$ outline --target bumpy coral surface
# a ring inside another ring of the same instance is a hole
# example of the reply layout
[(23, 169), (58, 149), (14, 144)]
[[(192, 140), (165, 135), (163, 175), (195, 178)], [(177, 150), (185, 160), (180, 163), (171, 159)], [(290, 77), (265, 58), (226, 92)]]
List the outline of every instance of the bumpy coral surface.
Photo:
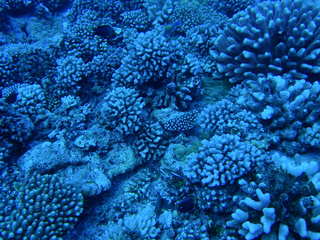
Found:
[(129, 135), (133, 133), (138, 131), (142, 124), (142, 114), (144, 106), (144, 102), (143, 100), (134, 89), (127, 88), (123, 87), (119, 87), (114, 89), (106, 95), (102, 104), (100, 111), (104, 118), (109, 122), (105, 123), (108, 125), (125, 135)]
[(216, 102), (205, 107), (200, 113), (198, 118), (198, 122), (204, 134), (209, 135), (234, 134), (239, 136), (243, 138), (250, 138), (257, 137), (257, 135), (261, 135), (264, 131), (262, 124), (258, 120), (256, 116), (252, 113), (246, 110), (240, 106), (229, 100), (225, 99), (220, 101)]
[(231, 184), (238, 178), (254, 169), (264, 157), (262, 152), (257, 148), (248, 142), (241, 141), (240, 137), (235, 135), (225, 134), (220, 136), (218, 135), (214, 136), (209, 140), (203, 140), (198, 153), (189, 155), (189, 169), (187, 169), (185, 174), (194, 182), (200, 182), (203, 186), (207, 186), (211, 188), (218, 186), (222, 186), (227, 184)]
[(166, 138), (165, 138), (163, 129), (159, 123), (157, 122), (149, 122), (151, 123), (146, 123), (142, 130), (142, 131), (135, 143), (135, 147), (137, 151), (138, 156), (139, 156), (145, 161), (152, 161), (159, 160), (163, 155), (166, 148), (167, 143)]
[(172, 71), (177, 58), (180, 54), (180, 45), (178, 41), (174, 40), (169, 40), (164, 37), (162, 32), (158, 30), (155, 30), (139, 34), (128, 50), (128, 54), (122, 61), (121, 67), (117, 69), (113, 77), (115, 82), (125, 86), (138, 86), (146, 83), (153, 82), (157, 84), (162, 81), (167, 77), (170, 77), (171, 71)]
[(219, 1), (215, 0), (208, 0), (208, 4), (212, 5), (213, 7), (217, 8), (224, 13), (229, 16), (231, 16), (240, 11), (246, 9), (246, 8), (254, 3), (254, 0), (223, 0)]
[(31, 137), (34, 126), (32, 122), (28, 117), (18, 113), (11, 107), (3, 101), (0, 101), (0, 161), (8, 160), (8, 158), (16, 149), (21, 148), (27, 144), (27, 140)]
[(0, 235), (1, 239), (13, 239), (17, 240), (26, 239), (61, 239), (73, 226), (82, 212), (83, 200), (81, 194), (77, 193), (75, 189), (61, 184), (56, 176), (44, 175), (36, 175), (31, 177), (24, 182), (18, 183), (12, 187), (12, 195), (6, 196), (7, 193), (3, 192), (1, 195), (0, 222)]

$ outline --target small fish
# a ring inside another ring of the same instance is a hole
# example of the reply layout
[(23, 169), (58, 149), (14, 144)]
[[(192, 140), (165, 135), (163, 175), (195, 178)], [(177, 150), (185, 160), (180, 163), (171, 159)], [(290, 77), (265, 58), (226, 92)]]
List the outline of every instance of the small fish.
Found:
[(181, 212), (189, 212), (193, 211), (195, 207), (195, 203), (193, 198), (189, 196), (186, 197), (176, 203), (178, 208)]
[(164, 26), (165, 31), (165, 35), (168, 36), (172, 36), (183, 35), (185, 34), (182, 29), (183, 24), (182, 21), (179, 20), (173, 23), (167, 24), (169, 25)]
[(111, 26), (107, 25), (103, 25), (96, 27), (94, 30), (94, 34), (103, 38), (105, 38), (109, 40), (110, 40), (114, 39), (117, 35), (115, 30)]

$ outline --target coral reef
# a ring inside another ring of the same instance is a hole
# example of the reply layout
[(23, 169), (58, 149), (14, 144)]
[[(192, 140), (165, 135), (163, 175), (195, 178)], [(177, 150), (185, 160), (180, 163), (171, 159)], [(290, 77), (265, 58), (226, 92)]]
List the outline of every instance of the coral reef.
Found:
[(57, 71), (56, 69), (57, 75), (55, 80), (56, 82), (56, 86), (58, 90), (58, 94), (65, 97), (66, 93), (72, 94), (76, 94), (79, 90), (81, 86), (81, 83), (80, 83), (84, 76), (84, 63), (81, 58), (77, 58), (76, 56), (68, 56), (64, 58), (57, 59)]
[(15, 101), (11, 103), (14, 109), (19, 113), (27, 116), (34, 121), (37, 121), (42, 119), (45, 118), (47, 110), (47, 106), (45, 94), (44, 90), (37, 84), (27, 85), (29, 84), (22, 84), (24, 85), (19, 85), (16, 90), (16, 96)]
[[(57, 178), (59, 178), (62, 182), (74, 187), (85, 196), (91, 196), (96, 195), (110, 188), (110, 180), (102, 169), (99, 157), (95, 156), (86, 156), (78, 150), (73, 149), (72, 151), (68, 149), (64, 140), (59, 140), (53, 143), (49, 142), (44, 142), (35, 146), (35, 147), (25, 153), (22, 157), (18, 159), (17, 163), (22, 172), (23, 172), (27, 175), (34, 173), (42, 174), (49, 173), (55, 173)], [(45, 158), (42, 156), (48, 156)]]
[(259, 139), (263, 134), (265, 130), (262, 125), (254, 114), (246, 110), (232, 101), (228, 99), (223, 99), (223, 100), (216, 102), (205, 107), (200, 113), (197, 121), (199, 124), (203, 133), (208, 136), (227, 134), (237, 135), (244, 139)]
[(126, 26), (134, 28), (140, 31), (147, 30), (149, 26), (150, 28), (151, 23), (146, 12), (140, 9), (136, 10), (134, 10), (125, 12), (121, 14), (122, 19), (122, 23)]
[(203, 24), (209, 22), (213, 25), (221, 21), (223, 17), (219, 13), (214, 11), (215, 8), (211, 8), (205, 5), (200, 3), (200, 1), (175, 1), (174, 4), (174, 9), (172, 13), (169, 17), (167, 21), (171, 22), (177, 27), (176, 31), (180, 31), (185, 33), (192, 28)]
[(319, 0), (219, 0), (0, 0), (0, 239), (125, 240), (141, 239), (154, 240), (198, 240), (319, 239), (320, 209), (320, 121), (319, 49), (320, 23)]
[(145, 161), (158, 161), (163, 155), (165, 151), (167, 145), (167, 141), (162, 127), (161, 126), (158, 122), (151, 122), (149, 123), (145, 123), (145, 124), (134, 145), (138, 156), (139, 156)]
[(253, 5), (255, 1), (253, 0), (224, 0), (220, 1), (214, 0), (207, 0), (208, 4), (216, 9), (218, 9), (218, 11), (223, 13), (227, 15), (228, 16), (232, 16), (238, 12), (243, 10), (247, 8), (248, 6)]
[(116, 71), (114, 74), (113, 79), (116, 83), (125, 86), (139, 86), (151, 82), (159, 84), (166, 78), (170, 78), (171, 73), (174, 69), (175, 63), (180, 56), (180, 44), (175, 40), (169, 40), (164, 37), (161, 29), (157, 29), (144, 33), (140, 33), (134, 41), (128, 48), (126, 57), (123, 58), (121, 66)]
[(152, 239), (156, 238), (160, 231), (155, 225), (156, 223), (155, 212), (155, 208), (151, 205), (147, 205), (147, 206), (137, 212), (137, 213), (138, 214), (125, 216), (123, 220), (123, 224), (124, 232), (131, 236), (135, 236), (139, 238), (146, 239)]
[(16, 79), (17, 75), (17, 70), (15, 65), (12, 59), (12, 56), (3, 53), (1, 54), (0, 55), (0, 76), (2, 80), (0, 83), (0, 86), (4, 86), (7, 87), (13, 84), (14, 84), (14, 80)]

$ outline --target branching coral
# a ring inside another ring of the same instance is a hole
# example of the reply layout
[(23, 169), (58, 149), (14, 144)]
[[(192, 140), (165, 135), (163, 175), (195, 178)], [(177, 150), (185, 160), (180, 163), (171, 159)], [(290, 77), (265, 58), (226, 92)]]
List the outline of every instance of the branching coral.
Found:
[(159, 161), (160, 159), (163, 155), (166, 149), (167, 143), (167, 141), (165, 137), (163, 129), (159, 123), (157, 122), (152, 122), (148, 123), (145, 123), (143, 127), (141, 132), (139, 134), (137, 141), (135, 142), (135, 146), (137, 153), (137, 155), (141, 157), (144, 161)]
[(129, 135), (136, 132), (141, 128), (142, 124), (142, 115), (144, 106), (144, 102), (137, 92), (133, 89), (123, 87), (119, 87), (114, 89), (105, 96), (104, 100), (101, 104), (101, 109), (98, 111), (102, 114), (100, 117), (102, 122), (104, 122), (113, 129), (120, 132), (124, 135)]
[(129, 46), (127, 51), (128, 53), (126, 57), (122, 61), (121, 67), (117, 69), (113, 76), (114, 82), (123, 86), (140, 86), (144, 84), (152, 82), (158, 84), (166, 78), (170, 78), (175, 66), (177, 59), (181, 57), (180, 43), (175, 40), (169, 40), (164, 37), (162, 31), (156, 29), (145, 33), (140, 33), (133, 43)]
[(185, 171), (185, 175), (194, 183), (201, 183), (202, 186), (212, 188), (234, 183), (236, 179), (254, 170), (256, 166), (266, 161), (267, 157), (263, 152), (249, 142), (242, 141), (237, 135), (224, 134), (224, 135), (218, 135), (214, 136), (209, 140), (203, 140), (202, 145), (197, 153), (190, 154), (188, 158), (188, 167)]
[[(307, 151), (302, 147), (308, 145), (308, 143), (299, 143), (299, 137), (306, 131), (302, 129), (306, 127), (311, 127), (314, 123), (318, 121), (320, 114), (319, 108), (320, 104), (320, 85), (318, 81), (310, 83), (306, 80), (300, 80), (287, 76), (277, 76), (269, 75), (267, 76), (260, 76), (251, 80), (244, 81), (242, 86), (238, 86), (231, 90), (232, 95), (236, 96), (236, 102), (256, 114), (259, 121), (268, 129), (272, 132), (274, 141), (278, 144), (280, 143), (280, 148), (292, 154)], [(304, 138), (306, 140), (311, 138)]]
[(241, 237), (247, 240), (260, 239), (275, 237), (278, 239), (308, 239), (315, 240), (320, 238), (320, 234), (318, 226), (320, 222), (319, 218), (320, 200), (316, 195), (317, 193), (312, 183), (308, 183), (307, 176), (296, 178), (278, 171), (274, 172), (268, 172), (264, 179), (254, 186), (252, 191), (254, 184), (250, 184), (242, 180), (242, 188), (247, 192), (246, 197), (241, 197), (239, 203), (239, 207), (232, 215), (232, 219), (227, 223), (227, 227), (236, 229), (236, 236)]
[(237, 135), (245, 139), (258, 138), (263, 134), (264, 130), (262, 125), (254, 114), (246, 110), (242, 106), (238, 105), (227, 99), (223, 99), (223, 100), (216, 102), (205, 107), (200, 113), (198, 118), (198, 122), (201, 128), (201, 131), (206, 135), (211, 135), (232, 134)]
[(34, 126), (31, 120), (27, 116), (17, 113), (11, 106), (0, 100), (0, 161), (7, 159), (13, 151), (18, 149), (26, 145), (27, 141), (31, 136), (34, 129)]
[(216, 57), (218, 70), (232, 83), (238, 83), (251, 76), (258, 73), (266, 73), (283, 74), (288, 73), (300, 78), (307, 78), (310, 80), (318, 80), (320, 73), (319, 51), (320, 37), (319, 31), (320, 25), (319, 9), (315, 5), (311, 6), (300, 0), (285, 0), (283, 1), (265, 1), (257, 5), (235, 15), (216, 41), (217, 52), (213, 55)]

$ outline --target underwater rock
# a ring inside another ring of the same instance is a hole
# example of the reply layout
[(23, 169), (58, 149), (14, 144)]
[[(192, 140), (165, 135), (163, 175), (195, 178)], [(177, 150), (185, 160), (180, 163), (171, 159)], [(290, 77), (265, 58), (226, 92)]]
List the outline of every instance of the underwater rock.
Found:
[(22, 170), (28, 174), (35, 172), (40, 173), (56, 172), (57, 171), (71, 165), (76, 165), (85, 164), (86, 160), (82, 157), (80, 151), (71, 151), (67, 148), (65, 140), (59, 140), (53, 143), (49, 142), (43, 142), (36, 145), (24, 154), (19, 158), (17, 164)]
[(84, 157), (84, 158), (88, 163), (84, 165), (74, 166), (69, 166), (62, 170), (58, 172), (59, 179), (65, 183), (73, 186), (85, 196), (95, 196), (100, 194), (106, 191), (111, 188), (111, 181), (103, 169), (100, 157), (96, 154), (92, 154), (92, 155)]
[(36, 172), (41, 174), (48, 173), (56, 173), (61, 181), (75, 187), (78, 191), (82, 192), (85, 196), (97, 195), (110, 188), (111, 182), (101, 167), (102, 166), (100, 157), (96, 154), (92, 154), (87, 156), (83, 155), (81, 152), (74, 149), (69, 149), (64, 140), (59, 140), (53, 143), (49, 142), (44, 142), (37, 145), (24, 154), (18, 161), (18, 167), (28, 175)]
[(115, 144), (112, 149), (103, 160), (104, 162), (104, 167), (109, 177), (114, 177), (118, 175), (123, 174), (133, 169), (141, 163), (139, 159), (135, 157), (133, 149), (128, 145), (124, 144)]

